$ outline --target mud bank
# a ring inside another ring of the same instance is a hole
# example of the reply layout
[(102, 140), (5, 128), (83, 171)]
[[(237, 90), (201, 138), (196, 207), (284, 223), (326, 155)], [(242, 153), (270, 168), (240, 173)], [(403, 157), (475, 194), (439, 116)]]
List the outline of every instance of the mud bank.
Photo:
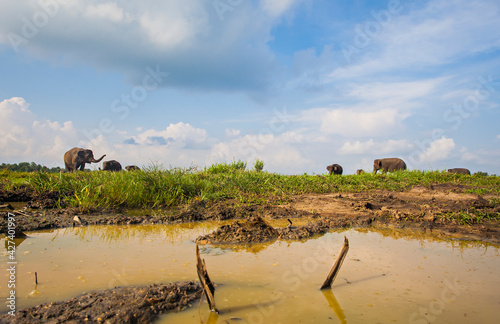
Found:
[(16, 317), (6, 314), (0, 316), (0, 323), (39, 323), (43, 322), (60, 323), (150, 323), (161, 314), (176, 311), (180, 311), (190, 306), (193, 301), (201, 296), (201, 288), (198, 283), (190, 282), (183, 282), (164, 285), (155, 285), (143, 287), (124, 287), (88, 293), (76, 298), (67, 301), (44, 304), (38, 306), (17, 311)]
[(230, 244), (253, 243), (260, 243), (278, 239), (287, 240), (297, 240), (310, 238), (317, 235), (324, 234), (334, 227), (330, 225), (328, 221), (318, 220), (302, 226), (293, 226), (293, 222), (288, 218), (289, 224), (286, 228), (274, 228), (260, 217), (257, 216), (243, 222), (237, 221), (230, 225), (226, 225), (222, 226), (215, 231), (207, 235), (198, 237), (195, 241), (200, 244)]

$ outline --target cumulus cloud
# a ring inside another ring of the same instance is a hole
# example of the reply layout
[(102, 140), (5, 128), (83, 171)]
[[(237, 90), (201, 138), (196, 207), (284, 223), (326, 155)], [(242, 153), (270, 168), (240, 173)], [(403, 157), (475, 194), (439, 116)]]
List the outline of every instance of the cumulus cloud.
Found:
[(265, 12), (273, 16), (278, 16), (280, 15), (289, 9), (296, 3), (303, 0), (261, 0), (261, 5)]
[(455, 143), (453, 139), (443, 136), (439, 139), (435, 140), (429, 144), (429, 147), (418, 155), (418, 160), (422, 163), (426, 163), (438, 161), (447, 159), (451, 154), (455, 148)]
[(241, 131), (236, 129), (226, 129), (226, 136), (231, 137), (235, 137), (240, 135), (241, 133)]
[(436, 78), (416, 81), (388, 82), (351, 82), (344, 84), (336, 85), (336, 98), (331, 95), (329, 100), (343, 103), (330, 108), (314, 108), (303, 112), (302, 119), (307, 122), (319, 124), (320, 131), (324, 134), (337, 134), (349, 137), (378, 137), (390, 134), (397, 134), (404, 130), (404, 121), (424, 106), (424, 100), (433, 94), (436, 90), (447, 78)]
[(303, 117), (304, 121), (308, 121), (314, 123), (319, 123), (319, 128), (322, 133), (327, 134), (339, 134), (345, 136), (355, 137), (372, 136), (382, 136), (396, 131), (401, 128), (402, 121), (410, 114), (400, 111), (395, 108), (389, 108), (377, 110), (355, 109), (338, 109), (321, 108), (317, 109), (312, 109), (304, 112)]
[(89, 5), (87, 6), (84, 12), (84, 15), (90, 18), (110, 20), (109, 21), (116, 23), (121, 22), (129, 16), (128, 14), (124, 14), (123, 8), (118, 7), (116, 3), (99, 3), (101, 4)]
[(339, 150), (339, 154), (387, 154), (397, 152), (406, 151), (412, 148), (412, 145), (405, 140), (390, 140), (379, 142), (377, 142), (372, 139), (364, 142), (358, 141), (346, 141), (343, 145)]
[(152, 129), (145, 130), (125, 141), (126, 144), (134, 144), (151, 146), (152, 145), (162, 145), (171, 146), (179, 148), (186, 148), (201, 147), (206, 144), (208, 137), (206, 130), (198, 128), (196, 128), (189, 124), (180, 122), (176, 124), (171, 124), (164, 129), (159, 131)]
[(29, 110), (29, 105), (22, 97), (14, 97), (0, 102), (0, 146), (2, 153), (3, 162), (22, 162), (20, 161), (43, 163), (49, 166), (53, 166), (59, 160), (62, 165), (62, 158), (65, 151), (78, 143), (77, 138), (77, 131), (70, 120), (62, 123), (41, 118)]
[(212, 163), (223, 161), (229, 161), (235, 159), (239, 159), (246, 162), (250, 165), (258, 159), (265, 161), (266, 170), (278, 170), (285, 173), (294, 173), (301, 172), (307, 166), (312, 164), (312, 160), (305, 156), (297, 145), (304, 140), (303, 136), (295, 132), (286, 132), (282, 134), (245, 135), (226, 142), (220, 142), (213, 146), (208, 160)]
[[(251, 96), (270, 91), (275, 79), (278, 65), (273, 54), (267, 46), (273, 24), (280, 17), (262, 14), (262, 9), (244, 1), (226, 13), (222, 22), (211, 1), (194, 0), (166, 1), (145, 0), (139, 2), (90, 0), (86, 1), (52, 1), (56, 4), (48, 11), (40, 1), (25, 1), (9, 2), (0, 12), (0, 43), (20, 52), (28, 53), (42, 59), (53, 61), (58, 60), (83, 63), (100, 69), (118, 71), (134, 84), (141, 83), (145, 66), (159, 66), (171, 75), (159, 86), (197, 90), (242, 91)], [(296, 1), (284, 1), (274, 7), (274, 12), (278, 15)], [(26, 24), (32, 24), (33, 17), (42, 15), (48, 18), (27, 32)]]
[[(15, 97), (0, 102), (0, 146), (2, 153), (3, 162), (14, 163), (25, 161), (32, 161), (50, 166), (63, 165), (63, 153), (75, 146), (91, 148), (96, 156), (106, 154), (106, 159), (115, 159), (124, 165), (132, 164), (141, 165), (159, 164), (165, 167), (187, 167), (195, 165), (202, 166), (217, 162), (241, 159), (252, 165), (257, 158), (265, 161), (267, 170), (279, 170), (283, 172), (300, 172), (301, 168), (311, 164), (311, 160), (305, 157), (298, 146), (305, 141), (304, 136), (294, 131), (285, 132), (280, 134), (268, 133), (257, 135), (242, 135), (240, 130), (228, 130), (230, 138), (218, 140), (210, 137), (205, 129), (196, 127), (188, 123), (170, 124), (161, 130), (137, 128), (132, 135), (127, 131), (118, 130), (111, 136), (96, 135), (90, 142), (83, 142), (83, 136), (70, 121), (61, 123), (44, 119), (31, 112), (28, 103), (22, 98)], [(99, 167), (93, 164), (90, 169)]]

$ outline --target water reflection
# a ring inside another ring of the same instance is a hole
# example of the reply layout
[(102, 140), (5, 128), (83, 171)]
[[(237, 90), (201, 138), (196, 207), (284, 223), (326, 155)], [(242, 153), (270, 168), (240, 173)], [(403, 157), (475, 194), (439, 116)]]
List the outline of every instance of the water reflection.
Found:
[(217, 255), (225, 253), (234, 252), (245, 252), (257, 254), (261, 252), (278, 241), (277, 239), (273, 239), (262, 243), (240, 243), (226, 244), (228, 243), (213, 244), (199, 245), (201, 252), (211, 255)]
[(206, 322), (206, 324), (216, 324), (219, 317), (219, 314), (218, 314), (214, 312), (210, 312), (209, 316)]
[(11, 240), (6, 237), (4, 241), (4, 245), (6, 250), (9, 251), (9, 244), (12, 248), (12, 244), (8, 242), (10, 241), (13, 242), (15, 247), (17, 248), (19, 245), (25, 241), (27, 237), (13, 238), (15, 239)]
[(333, 293), (330, 289), (323, 289), (321, 291), (325, 297), (329, 305), (330, 306), (341, 323), (343, 324), (347, 323), (345, 314), (344, 313), (340, 305), (335, 297)]
[[(187, 237), (191, 238), (190, 230), (196, 229), (207, 232), (214, 227), (214, 223), (184, 223), (180, 224), (166, 226), (164, 225), (125, 225), (91, 226), (68, 228), (62, 230), (62, 235), (73, 235), (84, 241), (90, 241), (97, 239), (101, 242), (108, 244), (117, 243), (124, 241), (138, 240), (141, 242), (145, 240), (154, 238), (156, 239), (160, 238), (169, 243), (174, 243)], [(226, 222), (216, 222), (222, 225)], [(56, 236), (61, 232), (57, 231)]]

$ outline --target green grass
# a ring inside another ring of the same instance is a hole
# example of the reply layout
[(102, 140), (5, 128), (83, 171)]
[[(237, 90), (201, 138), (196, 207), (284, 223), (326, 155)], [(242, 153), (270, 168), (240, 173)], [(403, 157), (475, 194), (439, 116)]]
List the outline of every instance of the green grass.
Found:
[(456, 212), (452, 212), (441, 214), (440, 217), (448, 222), (454, 222), (460, 225), (470, 225), (482, 223), (485, 221), (500, 221), (500, 213), (490, 213), (487, 211), (482, 210), (478, 210), (473, 207), (467, 209)]
[(101, 171), (66, 173), (28, 173), (5, 171), (0, 171), (0, 184), (4, 189), (25, 188), (36, 192), (57, 191), (65, 196), (70, 205), (87, 210), (97, 207), (106, 208), (122, 207), (127, 208), (161, 208), (175, 206), (196, 201), (212, 201), (224, 199), (235, 199), (243, 203), (260, 203), (266, 201), (286, 201), (292, 195), (313, 193), (358, 192), (373, 190), (405, 191), (417, 185), (427, 186), (438, 183), (449, 183), (470, 186), (467, 191), (482, 194), (489, 193), (500, 194), (500, 177), (496, 176), (450, 174), (436, 171), (431, 172), (415, 171), (398, 172), (385, 174), (371, 174), (335, 176), (319, 175), (283, 175), (253, 170), (246, 172), (246, 163), (239, 161), (234, 162), (215, 164), (198, 172), (195, 168), (165, 170), (158, 167), (150, 167), (142, 171), (124, 172), (107, 172)]

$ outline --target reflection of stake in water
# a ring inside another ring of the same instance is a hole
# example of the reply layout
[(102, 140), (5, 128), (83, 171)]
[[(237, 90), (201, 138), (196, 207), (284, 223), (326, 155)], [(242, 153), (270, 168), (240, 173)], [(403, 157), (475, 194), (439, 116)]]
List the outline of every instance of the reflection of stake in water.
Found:
[(219, 316), (219, 314), (214, 312), (210, 312), (207, 320), (206, 324), (216, 324), (218, 320)]
[(325, 297), (328, 302), (328, 303), (333, 310), (335, 314), (339, 320), (341, 324), (347, 323), (345, 315), (340, 305), (336, 299), (332, 291), (330, 290), (321, 290)]
[(35, 283), (34, 281), (35, 285), (34, 290), (31, 292), (30, 293), (31, 296), (34, 296), (40, 294), (40, 291), (38, 289), (38, 279), (37, 272), (34, 273), (35, 277)]

